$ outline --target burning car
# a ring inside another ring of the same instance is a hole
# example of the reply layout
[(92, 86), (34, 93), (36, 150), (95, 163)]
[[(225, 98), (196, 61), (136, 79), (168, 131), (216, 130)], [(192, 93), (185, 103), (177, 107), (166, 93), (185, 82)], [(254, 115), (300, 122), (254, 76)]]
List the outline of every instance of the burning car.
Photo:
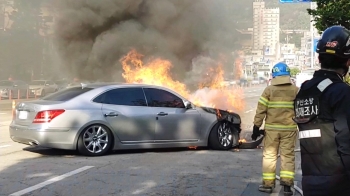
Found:
[(213, 149), (220, 150), (228, 150), (239, 145), (239, 139), (241, 120), (240, 116), (235, 113), (212, 108), (197, 106), (172, 90), (160, 86), (140, 84), (104, 84), (100, 83), (72, 87), (62, 90), (38, 100), (22, 102), (16, 106), (14, 118), (10, 126), (10, 136), (13, 141), (30, 145), (61, 149), (77, 150), (82, 154), (90, 156), (104, 155), (111, 150), (127, 149), (185, 147), (196, 146), (208, 146)]

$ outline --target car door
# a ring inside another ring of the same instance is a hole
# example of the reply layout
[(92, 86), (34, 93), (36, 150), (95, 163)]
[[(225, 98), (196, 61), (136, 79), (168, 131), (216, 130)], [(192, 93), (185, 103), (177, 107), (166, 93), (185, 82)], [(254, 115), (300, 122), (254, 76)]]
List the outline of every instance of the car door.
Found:
[(145, 96), (142, 88), (138, 88), (134, 87), (130, 88), (120, 88), (112, 89), (108, 91), (97, 97), (94, 101), (96, 102), (103, 103), (102, 108), (103, 115), (110, 126), (117, 135), (122, 143), (149, 143), (154, 142), (155, 125), (155, 118), (152, 114), (152, 108), (147, 107)]
[(183, 99), (176, 95), (168, 91), (160, 89), (154, 88), (144, 88), (145, 93), (148, 105), (153, 109), (154, 114), (156, 117), (156, 121), (155, 142), (184, 142), (195, 141), (199, 140), (200, 136), (201, 126), (200, 120), (200, 115), (198, 111), (194, 109), (186, 109), (184, 103)]

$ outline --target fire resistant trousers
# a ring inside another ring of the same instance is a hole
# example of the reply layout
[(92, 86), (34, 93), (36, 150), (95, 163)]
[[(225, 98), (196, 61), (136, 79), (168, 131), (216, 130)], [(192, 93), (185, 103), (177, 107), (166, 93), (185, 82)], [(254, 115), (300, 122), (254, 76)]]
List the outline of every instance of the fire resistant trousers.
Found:
[(280, 179), (281, 185), (291, 186), (294, 184), (295, 166), (295, 153), (294, 151), (297, 134), (297, 131), (286, 131), (266, 130), (265, 132), (263, 152), (263, 165), (262, 169), (263, 175), (263, 185), (266, 187), (274, 187), (275, 183), (276, 169), (276, 164), (278, 156), (278, 151), (280, 150), (281, 165), (280, 172)]

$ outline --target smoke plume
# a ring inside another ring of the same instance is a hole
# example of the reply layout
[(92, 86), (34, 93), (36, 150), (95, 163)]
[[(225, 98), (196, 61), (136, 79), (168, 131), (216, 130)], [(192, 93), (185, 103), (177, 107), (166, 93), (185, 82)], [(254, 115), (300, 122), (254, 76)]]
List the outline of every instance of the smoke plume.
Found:
[(171, 61), (174, 65), (173, 70), (176, 78), (184, 78), (187, 72), (192, 69), (192, 60), (199, 55), (209, 56), (215, 59), (217, 55), (232, 52), (235, 47), (235, 22), (232, 11), (235, 1), (223, 0), (58, 0), (59, 6), (58, 17), (55, 28), (57, 45), (65, 67), (69, 73), (86, 80), (121, 80), (122, 69), (118, 60), (130, 50), (135, 49), (146, 56), (150, 55), (165, 58)]

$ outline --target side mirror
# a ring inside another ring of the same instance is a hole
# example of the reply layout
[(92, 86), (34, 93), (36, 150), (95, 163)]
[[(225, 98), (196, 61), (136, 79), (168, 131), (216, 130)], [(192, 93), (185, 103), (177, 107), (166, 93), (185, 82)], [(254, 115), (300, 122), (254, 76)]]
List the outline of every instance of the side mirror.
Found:
[(192, 107), (192, 106), (191, 102), (187, 101), (184, 101), (185, 108), (187, 109), (191, 109)]
[(18, 85), (14, 84), (13, 87), (18, 87)]
[(46, 84), (44, 85), (49, 86), (51, 84)]

